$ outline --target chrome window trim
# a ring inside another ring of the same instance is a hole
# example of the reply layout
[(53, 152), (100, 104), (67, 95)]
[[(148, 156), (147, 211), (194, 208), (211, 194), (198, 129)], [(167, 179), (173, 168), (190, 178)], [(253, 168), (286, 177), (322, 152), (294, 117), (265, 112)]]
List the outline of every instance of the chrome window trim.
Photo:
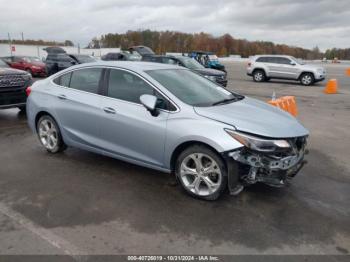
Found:
[(132, 71), (132, 70), (119, 67), (107, 66), (100, 65), (96, 66), (90, 66), (92, 65), (88, 66), (82, 67), (72, 69), (68, 71), (60, 73), (54, 78), (50, 79), (50, 83), (56, 86), (56, 87), (63, 88), (80, 92), (97, 96), (114, 100), (121, 102), (127, 103), (140, 106), (143, 107), (143, 105), (139, 103), (136, 103), (116, 98), (114, 98), (102, 95), (89, 92), (81, 90), (63, 86), (57, 84), (53, 82), (56, 79), (60, 77), (65, 74), (72, 73), (75, 71), (85, 69), (93, 68), (112, 69), (121, 70), (126, 71), (139, 77), (147, 83), (154, 89), (166, 98), (176, 109), (175, 111), (171, 111), (163, 109), (158, 109), (158, 110), (170, 113), (177, 113), (181, 111), (180, 107), (170, 98), (163, 92), (152, 83), (141, 75), (136, 72)]

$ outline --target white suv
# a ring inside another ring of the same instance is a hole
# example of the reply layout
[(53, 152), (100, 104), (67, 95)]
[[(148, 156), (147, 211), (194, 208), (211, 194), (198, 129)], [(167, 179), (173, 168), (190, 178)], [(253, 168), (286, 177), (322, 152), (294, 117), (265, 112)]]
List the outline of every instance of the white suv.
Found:
[(325, 80), (325, 69), (319, 66), (307, 65), (301, 62), (297, 59), (291, 56), (275, 55), (259, 55), (255, 56), (249, 61), (247, 69), (247, 74), (253, 77), (254, 82), (262, 82), (270, 80), (271, 78), (280, 79), (284, 79), (300, 81), (301, 84), (307, 86), (314, 84), (316, 82)]

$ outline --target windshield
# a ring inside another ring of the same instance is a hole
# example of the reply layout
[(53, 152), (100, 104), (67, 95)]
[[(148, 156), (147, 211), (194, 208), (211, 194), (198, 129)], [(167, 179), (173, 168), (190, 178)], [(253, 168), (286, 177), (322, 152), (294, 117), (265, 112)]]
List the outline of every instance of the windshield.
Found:
[(216, 104), (226, 103), (239, 100), (244, 97), (233, 93), (232, 93), (211, 81), (193, 72), (188, 70), (178, 69), (164, 69), (162, 70), (152, 70), (145, 72), (148, 74), (166, 88), (174, 95), (179, 99), (184, 102), (190, 105), (195, 106), (202, 106), (202, 107), (215, 105)]
[(132, 53), (134, 54), (127, 54), (128, 58), (128, 60), (133, 61), (141, 61), (142, 57), (138, 54), (136, 53)]
[(300, 59), (298, 59), (294, 57), (290, 57), (293, 61), (300, 65), (304, 65), (305, 63)]
[(37, 57), (24, 57), (24, 61), (25, 60), (28, 62), (43, 62)]
[(210, 55), (208, 56), (210, 61), (218, 61), (218, 57), (215, 55)]
[(79, 62), (84, 63), (96, 62), (96, 59), (91, 56), (87, 55), (77, 55), (76, 57)]
[(183, 63), (185, 67), (193, 70), (199, 69), (203, 69), (205, 67), (203, 66), (198, 62), (192, 58), (186, 57), (177, 57), (179, 61), (180, 60)]
[(8, 68), (9, 67), (4, 61), (0, 59), (0, 68)]

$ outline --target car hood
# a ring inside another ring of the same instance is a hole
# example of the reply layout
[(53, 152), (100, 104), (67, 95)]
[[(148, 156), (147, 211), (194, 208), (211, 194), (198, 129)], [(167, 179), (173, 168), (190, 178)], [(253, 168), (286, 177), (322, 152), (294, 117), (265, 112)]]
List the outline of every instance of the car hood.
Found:
[(25, 75), (28, 73), (26, 72), (25, 71), (11, 68), (10, 68), (0, 68), (0, 76), (7, 75)]
[(307, 70), (311, 71), (320, 69), (320, 70), (324, 71), (326, 70), (322, 67), (317, 65), (303, 64), (305, 65), (302, 65), (303, 70)]
[(202, 68), (204, 69), (197, 69), (193, 71), (195, 71), (201, 74), (201, 75), (218, 76), (224, 76), (225, 74), (225, 73), (219, 70), (206, 68)]
[(270, 138), (289, 138), (309, 135), (309, 133), (294, 117), (287, 113), (266, 103), (264, 103), (254, 99), (245, 97), (245, 98), (239, 101), (227, 104), (208, 107), (195, 107), (194, 109), (196, 113), (202, 116), (234, 126), (237, 130)]

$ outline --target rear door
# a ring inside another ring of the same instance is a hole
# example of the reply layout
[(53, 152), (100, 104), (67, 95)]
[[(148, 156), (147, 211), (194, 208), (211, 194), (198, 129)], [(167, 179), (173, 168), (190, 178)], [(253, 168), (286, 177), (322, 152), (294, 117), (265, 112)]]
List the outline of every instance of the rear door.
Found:
[[(102, 103), (104, 112), (101, 134), (104, 140), (103, 146), (108, 152), (142, 162), (148, 165), (163, 166), (164, 144), (165, 144), (167, 120), (169, 114), (168, 101), (154, 89), (150, 83), (138, 75), (130, 71), (119, 69), (110, 69), (106, 76), (107, 82), (107, 89)], [(140, 102), (140, 96), (144, 94), (155, 95), (159, 97), (158, 106), (160, 108), (158, 116), (154, 117), (148, 112)]]
[(57, 115), (60, 126), (65, 134), (73, 142), (92, 147), (98, 147), (100, 133), (101, 97), (99, 94), (101, 89), (101, 83), (104, 71), (102, 68), (84, 68), (69, 72), (54, 80), (57, 85), (52, 92), (55, 97), (55, 103), (54, 107)]

